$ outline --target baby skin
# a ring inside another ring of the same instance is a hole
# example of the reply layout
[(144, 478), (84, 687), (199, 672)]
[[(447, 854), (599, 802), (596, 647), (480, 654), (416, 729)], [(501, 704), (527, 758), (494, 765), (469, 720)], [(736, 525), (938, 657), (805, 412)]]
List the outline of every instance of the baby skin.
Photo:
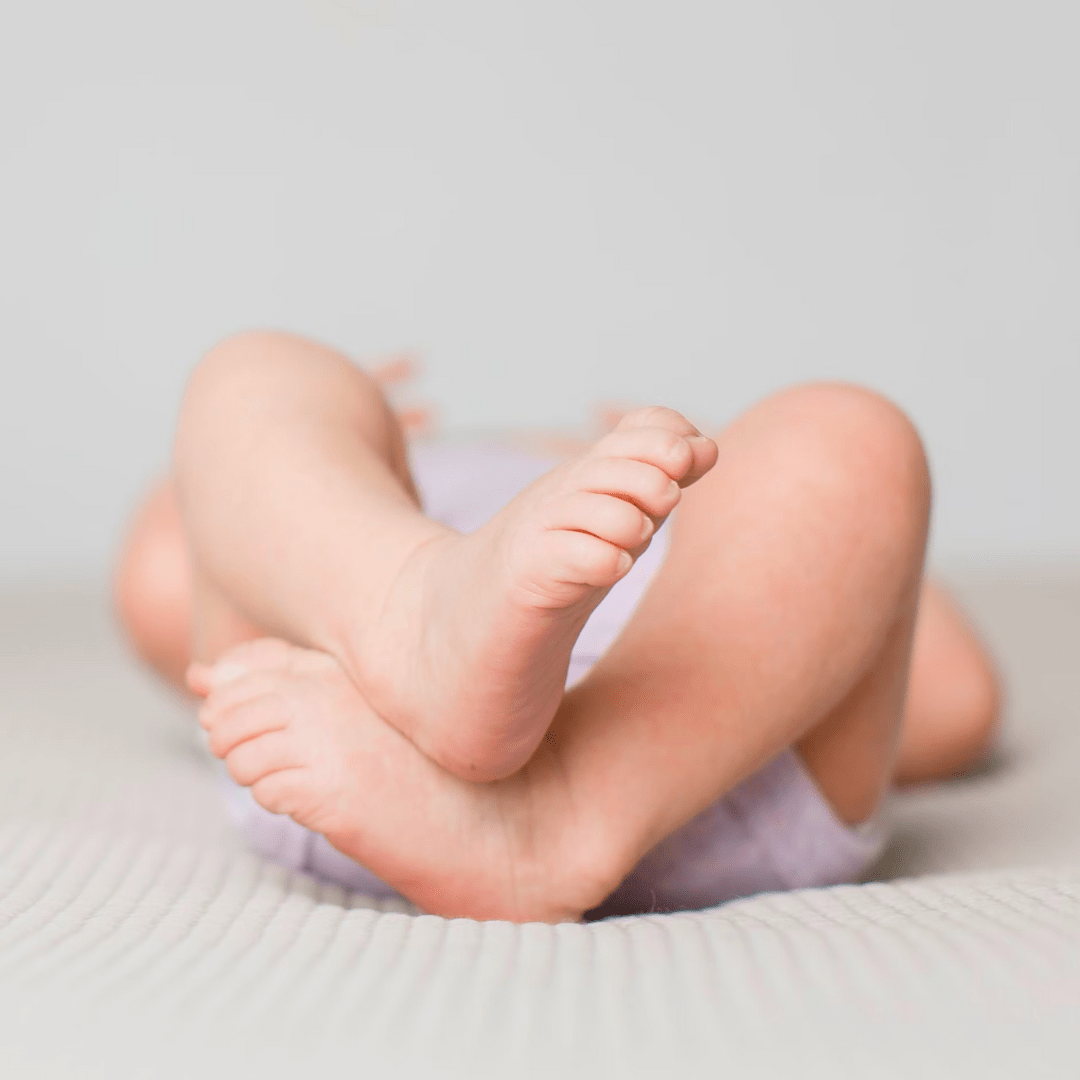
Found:
[[(120, 607), (137, 647), (175, 682), (186, 665), (212, 749), (261, 805), (318, 832), (426, 910), (441, 915), (555, 921), (576, 919), (606, 897), (645, 852), (783, 749), (793, 745), (839, 816), (853, 823), (866, 819), (899, 771), (941, 776), (984, 750), (998, 710), (993, 668), (947, 599), (921, 587), (930, 487), (920, 440), (899, 410), (867, 390), (829, 385), (799, 388), (771, 398), (712, 439), (670, 408), (639, 408), (521, 492), (484, 526), (466, 537), (424, 516), (408, 467), (404, 430), (378, 382), (329, 349), (287, 334), (235, 337), (212, 352), (196, 371), (181, 411), (173, 480), (132, 531), (118, 580)], [(564, 693), (571, 648), (593, 609), (642, 553), (677, 504), (668, 556), (623, 633), (583, 680)]]

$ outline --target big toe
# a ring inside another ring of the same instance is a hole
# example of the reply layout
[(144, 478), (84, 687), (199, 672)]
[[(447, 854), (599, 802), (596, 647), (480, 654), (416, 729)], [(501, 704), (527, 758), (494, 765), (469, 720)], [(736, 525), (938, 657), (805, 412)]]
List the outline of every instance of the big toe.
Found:
[(212, 663), (196, 662), (190, 665), (186, 675), (188, 686), (195, 693), (203, 697), (226, 683), (254, 672), (280, 670), (289, 666), (300, 651), (282, 640), (271, 638), (262, 638), (235, 646)]
[(630, 456), (640, 456), (634, 452), (644, 436), (652, 436), (652, 451), (661, 449), (665, 456), (664, 460), (650, 457), (653, 462), (663, 468), (683, 488), (690, 486), (711, 470), (718, 459), (718, 448), (714, 440), (706, 436), (680, 412), (664, 406), (649, 406), (630, 411), (624, 415), (611, 433), (597, 444), (598, 449), (624, 445)]

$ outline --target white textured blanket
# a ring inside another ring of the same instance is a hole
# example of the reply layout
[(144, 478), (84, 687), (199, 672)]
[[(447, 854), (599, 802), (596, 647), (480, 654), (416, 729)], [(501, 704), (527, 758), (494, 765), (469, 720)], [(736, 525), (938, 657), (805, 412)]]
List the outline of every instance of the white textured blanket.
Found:
[(586, 927), (448, 921), (380, 907), (270, 866), (245, 851), (225, 820), (211, 772), (194, 748), (186, 711), (126, 662), (98, 598), (71, 594), (9, 596), (0, 606), (0, 1075), (141, 1077), (346, 1075), (425, 1076), (761, 1076), (973, 1077), (1080, 1076), (1080, 579), (1059, 577), (976, 581), (965, 590), (1004, 656), (1012, 694), (1008, 735), (999, 762), (978, 777), (899, 800), (897, 835), (878, 871), (889, 883), (753, 898), (703, 913), (618, 920)]

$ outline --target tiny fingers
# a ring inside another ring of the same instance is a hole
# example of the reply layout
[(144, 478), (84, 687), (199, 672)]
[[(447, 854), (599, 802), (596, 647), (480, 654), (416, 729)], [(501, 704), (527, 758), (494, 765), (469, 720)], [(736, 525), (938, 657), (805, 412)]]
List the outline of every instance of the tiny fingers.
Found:
[(430, 431), (434, 425), (434, 410), (428, 407), (413, 407), (397, 412), (398, 421), (409, 435), (418, 435)]
[(594, 415), (601, 431), (605, 433), (613, 431), (627, 414), (632, 411), (632, 407), (624, 407), (610, 402), (601, 402), (594, 409)]
[[(419, 364), (411, 354), (401, 354), (372, 369), (369, 374), (387, 391), (413, 380), (418, 374)], [(391, 402), (391, 407), (399, 423), (408, 437), (414, 437), (431, 432), (435, 425), (436, 410), (426, 405), (397, 408)]]
[(414, 356), (408, 353), (402, 353), (393, 356), (369, 371), (370, 376), (385, 386), (393, 385), (408, 381), (416, 375), (419, 366)]

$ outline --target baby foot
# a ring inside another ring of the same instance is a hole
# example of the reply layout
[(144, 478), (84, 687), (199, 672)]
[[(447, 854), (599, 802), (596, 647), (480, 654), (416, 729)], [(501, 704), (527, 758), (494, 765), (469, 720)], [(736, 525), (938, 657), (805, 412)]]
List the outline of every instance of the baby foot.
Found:
[(585, 851), (571, 816), (564, 772), (548, 745), (516, 776), (491, 784), (472, 784), (440, 768), (370, 708), (339, 664), (327, 654), (297, 648), (270, 638), (233, 648), (212, 667), (193, 664), (188, 680), (195, 692), (207, 695), (199, 715), (213, 753), (224, 760), (232, 777), (270, 812), (289, 815), (300, 824), (325, 836), (334, 847), (365, 866), (426, 911), (450, 917), (550, 922), (576, 920), (611, 891), (618, 881), (601, 879), (597, 869), (605, 860)]
[(717, 446), (674, 410), (658, 407), (633, 410), (585, 453), (552, 469), (525, 489), (481, 529), (464, 537), (448, 529), (414, 550), (389, 588), (376, 619), (368, 613), (345, 658), (365, 700), (435, 761), (462, 777), (481, 781), (510, 775), (527, 761), (547, 729), (562, 698), (572, 647), (591, 612), (648, 546), (655, 531), (680, 500), (680, 489), (695, 482), (716, 464)]

